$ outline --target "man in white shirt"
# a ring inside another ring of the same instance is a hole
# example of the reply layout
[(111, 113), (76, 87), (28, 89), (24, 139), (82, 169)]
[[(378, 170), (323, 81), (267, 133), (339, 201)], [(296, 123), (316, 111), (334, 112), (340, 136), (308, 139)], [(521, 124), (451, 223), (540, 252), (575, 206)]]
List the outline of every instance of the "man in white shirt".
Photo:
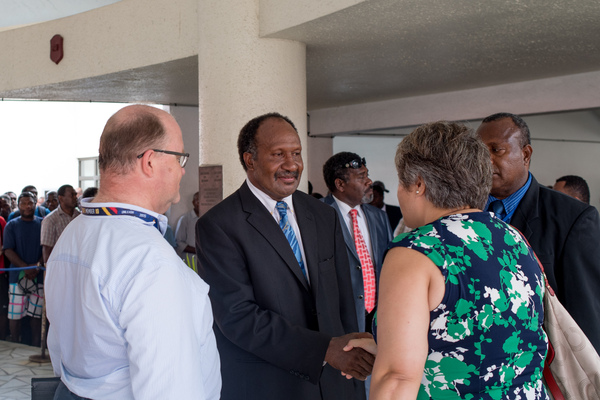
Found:
[(195, 244), (195, 226), (199, 216), (199, 192), (196, 192), (193, 197), (192, 206), (193, 204), (193, 209), (181, 216), (178, 221), (175, 234), (177, 246), (177, 253), (191, 269), (197, 272), (197, 264)]
[(109, 119), (101, 136), (99, 152), (100, 188), (96, 197), (82, 202), (82, 215), (69, 224), (54, 247), (47, 267), (47, 313), (50, 324), (48, 346), (55, 374), (62, 378), (55, 399), (185, 399), (219, 399), (221, 385), (219, 360), (212, 328), (213, 322), (207, 284), (185, 265), (163, 237), (168, 220), (161, 214), (179, 200), (179, 186), (189, 154), (184, 153), (181, 131), (174, 118), (164, 111), (149, 106), (136, 105), (123, 108)]

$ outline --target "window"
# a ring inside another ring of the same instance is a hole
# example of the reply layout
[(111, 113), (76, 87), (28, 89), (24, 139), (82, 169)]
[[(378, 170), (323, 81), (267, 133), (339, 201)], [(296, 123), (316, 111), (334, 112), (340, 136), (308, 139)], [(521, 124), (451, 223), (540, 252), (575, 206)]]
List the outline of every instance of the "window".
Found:
[(90, 157), (86, 158), (79, 158), (79, 187), (84, 191), (90, 187), (99, 187), (99, 176), (98, 157)]

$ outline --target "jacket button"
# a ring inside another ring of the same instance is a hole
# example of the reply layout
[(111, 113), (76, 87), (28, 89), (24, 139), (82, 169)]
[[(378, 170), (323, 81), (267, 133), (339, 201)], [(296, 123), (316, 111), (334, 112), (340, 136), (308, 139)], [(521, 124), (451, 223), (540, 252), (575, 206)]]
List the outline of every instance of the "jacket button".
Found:
[(359, 295), (358, 298), (359, 299), (363, 299), (363, 295)]
[(361, 270), (361, 265), (357, 265), (356, 268), (357, 270)]

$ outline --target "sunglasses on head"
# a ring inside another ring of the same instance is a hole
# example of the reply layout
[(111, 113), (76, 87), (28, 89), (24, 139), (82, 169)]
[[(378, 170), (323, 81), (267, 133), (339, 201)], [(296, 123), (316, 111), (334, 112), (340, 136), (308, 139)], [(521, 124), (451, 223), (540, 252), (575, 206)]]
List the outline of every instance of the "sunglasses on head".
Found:
[(362, 166), (366, 166), (366, 161), (364, 157), (360, 159), (355, 159), (348, 162), (339, 167), (342, 168), (349, 168), (358, 169), (362, 167)]

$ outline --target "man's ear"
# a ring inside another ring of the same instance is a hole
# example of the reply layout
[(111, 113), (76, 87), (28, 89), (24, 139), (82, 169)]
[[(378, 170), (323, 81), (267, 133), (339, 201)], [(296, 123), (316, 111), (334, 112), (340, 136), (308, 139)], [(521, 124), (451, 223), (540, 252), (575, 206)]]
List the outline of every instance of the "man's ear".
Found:
[(253, 154), (249, 153), (250, 152), (247, 152), (243, 153), (243, 159), (247, 169), (250, 170), (254, 170), (254, 159)]
[(342, 192), (344, 192), (345, 185), (345, 181), (344, 180), (340, 178), (336, 178), (334, 182), (335, 186), (337, 191)]
[(531, 145), (529, 144), (525, 145), (522, 150), (524, 159), (524, 164), (528, 167), (529, 167), (532, 155), (533, 150)]
[(151, 150), (147, 150), (149, 151), (146, 151), (141, 159), (141, 169), (143, 174), (149, 177), (150, 177), (154, 174), (155, 170), (156, 153)]

